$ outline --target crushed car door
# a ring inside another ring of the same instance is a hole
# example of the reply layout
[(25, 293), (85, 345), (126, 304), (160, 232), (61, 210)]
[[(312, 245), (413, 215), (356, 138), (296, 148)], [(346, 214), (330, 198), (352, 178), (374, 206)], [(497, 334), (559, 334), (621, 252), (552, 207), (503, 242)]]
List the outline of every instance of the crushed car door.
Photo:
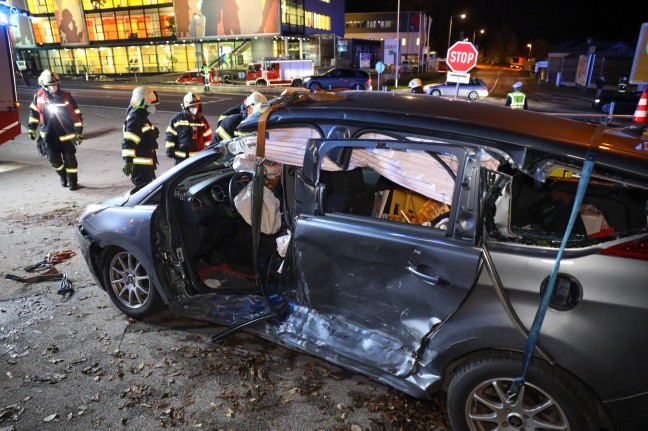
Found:
[[(479, 152), (469, 147), (436, 145), (409, 142), (335, 141), (313, 141), (305, 156), (302, 180), (306, 179), (317, 187), (313, 206), (303, 205), (297, 216), (293, 240), (294, 269), (298, 276), (300, 288), (311, 311), (305, 331), (317, 338), (318, 349), (330, 349), (338, 361), (373, 366), (395, 375), (406, 375), (414, 367), (416, 355), (427, 335), (456, 309), (472, 287), (476, 276), (480, 253), (474, 239), (478, 216)], [(343, 172), (327, 172), (322, 169), (328, 151), (353, 146), (348, 163), (343, 163)], [(446, 230), (433, 227), (430, 218), (424, 217), (425, 207), (431, 201), (446, 205)], [(339, 180), (336, 175), (359, 178), (364, 184), (356, 187)], [(369, 200), (372, 205), (358, 204), (361, 199)], [(350, 200), (357, 210), (348, 210)], [(365, 188), (365, 195), (354, 191)], [(347, 191), (351, 196), (337, 196)], [(416, 199), (423, 204), (416, 208)]]

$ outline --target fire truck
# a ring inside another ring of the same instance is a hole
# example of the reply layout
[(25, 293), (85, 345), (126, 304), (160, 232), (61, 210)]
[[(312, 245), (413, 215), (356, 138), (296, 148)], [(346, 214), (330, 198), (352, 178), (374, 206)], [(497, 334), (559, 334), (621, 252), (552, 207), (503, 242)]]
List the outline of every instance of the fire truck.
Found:
[(280, 85), (301, 86), (305, 77), (314, 74), (314, 66), (312, 60), (295, 60), (272, 57), (268, 57), (260, 61), (254, 61), (248, 65), (246, 73), (246, 84), (264, 86)]
[(0, 3), (0, 144), (12, 139), (21, 134), (21, 127), (19, 121), (19, 103), (17, 97), (14, 62), (11, 49), (11, 41), (9, 32), (10, 22), (10, 16), (22, 12), (18, 9)]

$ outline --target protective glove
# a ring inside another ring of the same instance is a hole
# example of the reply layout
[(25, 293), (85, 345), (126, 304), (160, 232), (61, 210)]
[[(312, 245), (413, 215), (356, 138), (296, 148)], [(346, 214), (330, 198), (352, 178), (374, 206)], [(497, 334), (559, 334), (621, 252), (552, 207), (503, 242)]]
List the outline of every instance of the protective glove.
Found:
[(131, 163), (125, 162), (122, 169), (123, 173), (127, 176), (129, 176), (132, 174), (133, 168), (133, 164)]
[(36, 131), (34, 130), (29, 130), (29, 133), (28, 131), (31, 140), (35, 140), (36, 138)]
[(83, 136), (79, 134), (77, 134), (75, 138), (75, 146), (80, 146), (83, 140)]

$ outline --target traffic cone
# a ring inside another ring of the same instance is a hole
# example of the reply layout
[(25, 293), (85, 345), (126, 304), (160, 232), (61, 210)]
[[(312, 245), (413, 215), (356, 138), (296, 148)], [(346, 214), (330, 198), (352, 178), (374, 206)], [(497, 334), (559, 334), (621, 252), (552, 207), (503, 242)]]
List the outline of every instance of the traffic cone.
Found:
[(633, 117), (633, 123), (646, 123), (647, 121), (648, 94), (648, 90), (643, 90), (642, 94), (639, 101), (638, 105)]

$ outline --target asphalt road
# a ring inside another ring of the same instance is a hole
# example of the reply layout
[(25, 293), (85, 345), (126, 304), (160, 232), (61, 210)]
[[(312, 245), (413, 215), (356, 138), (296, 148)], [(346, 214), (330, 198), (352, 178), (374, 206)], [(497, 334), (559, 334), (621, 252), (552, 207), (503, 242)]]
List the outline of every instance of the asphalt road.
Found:
[[(418, 401), (314, 358), (290, 351), (245, 334), (238, 334), (216, 345), (208, 340), (219, 329), (207, 323), (179, 319), (167, 312), (142, 323), (124, 317), (93, 281), (79, 253), (55, 266), (60, 273), (66, 273), (75, 291), (71, 298), (58, 294), (58, 280), (28, 284), (0, 278), (0, 430), (131, 430), (172, 428), (186, 430), (325, 430), (332, 431), (448, 430), (442, 394), (429, 401)], [(3, 275), (29, 276), (23, 268), (44, 258), (48, 253), (63, 250), (78, 251), (73, 227), (83, 207), (125, 192), (132, 184), (121, 172), (121, 151), (122, 123), (132, 88), (139, 83), (63, 82), (62, 87), (72, 91), (84, 114), (85, 138), (78, 152), (80, 190), (73, 192), (61, 187), (45, 158), (40, 156), (26, 134), (0, 146), (0, 179), (3, 190), (0, 211), (0, 269)], [(541, 88), (530, 91), (531, 109), (547, 109), (547, 113), (588, 111), (586, 99), (566, 96)], [(162, 131), (177, 111), (183, 94), (190, 89), (201, 93), (202, 87), (149, 83), (158, 89), (162, 103), (151, 119)], [(205, 97), (205, 114), (214, 127), (219, 113), (241, 101), (251, 91), (250, 87), (216, 89)], [(494, 93), (482, 102), (503, 104), (508, 85), (521, 76), (494, 70), (480, 72)], [(34, 88), (19, 87), (22, 123), (27, 124), (28, 108)], [(173, 162), (159, 149), (160, 173), (170, 168)], [(280, 93), (279, 89), (260, 89), (269, 96)]]

